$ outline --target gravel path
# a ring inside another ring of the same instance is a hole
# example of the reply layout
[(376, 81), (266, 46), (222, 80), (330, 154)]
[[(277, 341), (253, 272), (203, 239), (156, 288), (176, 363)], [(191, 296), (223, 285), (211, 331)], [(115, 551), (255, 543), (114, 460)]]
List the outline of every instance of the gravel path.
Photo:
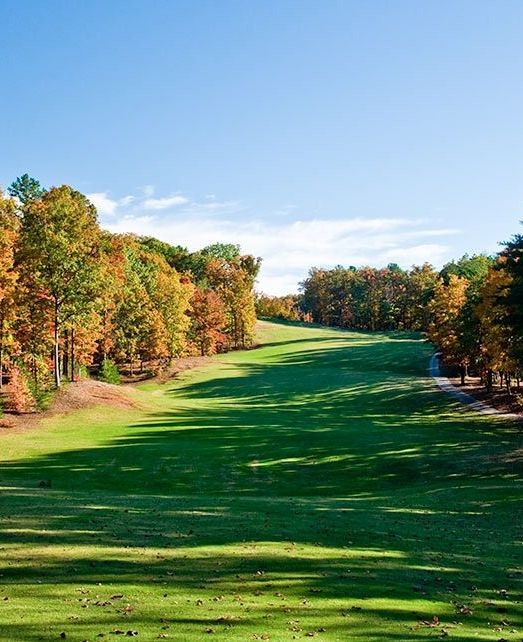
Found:
[(506, 413), (498, 410), (462, 391), (451, 383), (448, 378), (441, 376), (439, 364), (439, 357), (440, 353), (435, 353), (431, 358), (429, 364), (429, 372), (440, 389), (447, 393), (462, 403), (469, 406), (469, 408), (483, 415), (490, 415), (512, 420), (520, 420), (520, 417), (514, 413)]

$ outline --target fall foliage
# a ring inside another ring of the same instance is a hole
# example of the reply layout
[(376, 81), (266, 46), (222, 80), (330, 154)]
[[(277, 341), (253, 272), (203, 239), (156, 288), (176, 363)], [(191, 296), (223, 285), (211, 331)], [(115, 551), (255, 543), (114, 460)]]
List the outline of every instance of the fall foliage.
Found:
[(111, 234), (100, 229), (95, 208), (83, 194), (66, 185), (43, 189), (37, 180), (25, 175), (15, 181), (8, 190), (11, 197), (0, 195), (0, 383), (9, 382), (8, 395), (14, 410), (30, 409), (31, 389), (38, 395), (50, 387), (60, 387), (63, 378), (74, 382), (87, 367), (100, 372), (110, 363), (132, 375), (149, 363), (158, 368), (178, 357), (193, 354), (207, 354), (250, 345), (253, 339), (255, 316), (253, 286), (261, 260), (241, 255), (238, 246), (217, 243), (193, 253), (180, 246), (173, 246), (153, 238)]
[(194, 354), (203, 355), (252, 346), (257, 315), (369, 331), (408, 330), (423, 331), (441, 352), (444, 363), (460, 368), (463, 383), (470, 370), (479, 373), (488, 389), (498, 380), (511, 392), (513, 379), (519, 384), (523, 360), (523, 235), (514, 235), (497, 257), (469, 254), (448, 263), (438, 272), (428, 263), (406, 270), (393, 263), (384, 268), (364, 267), (312, 268), (301, 286), (301, 294), (276, 297), (253, 293), (261, 259), (242, 254), (236, 244), (215, 243), (196, 252), (149, 237), (104, 232), (99, 226), (96, 209), (83, 194), (66, 185), (46, 189), (26, 174), (15, 181), (8, 190), (11, 197), (0, 194), (0, 387), (8, 381), (14, 408), (30, 407), (31, 390), (35, 398), (52, 385), (59, 387), (63, 378), (73, 382), (89, 368), (99, 372), (109, 363), (131, 375), (144, 370), (144, 363), (159, 368), (178, 357)]

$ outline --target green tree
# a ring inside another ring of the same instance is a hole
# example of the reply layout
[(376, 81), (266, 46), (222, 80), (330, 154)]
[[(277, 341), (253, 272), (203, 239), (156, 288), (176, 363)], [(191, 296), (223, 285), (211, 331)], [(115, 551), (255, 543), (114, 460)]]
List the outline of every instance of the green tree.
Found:
[(517, 234), (507, 243), (501, 254), (503, 268), (510, 278), (510, 284), (498, 298), (498, 303), (505, 308), (505, 316), (506, 322), (509, 326), (513, 337), (511, 349), (511, 354), (519, 369), (523, 369), (523, 234)]
[(223, 259), (227, 261), (232, 261), (240, 257), (240, 248), (238, 244), (218, 243), (214, 243), (202, 249), (201, 254), (207, 257), (219, 259)]
[(487, 276), (489, 269), (493, 266), (495, 261), (494, 257), (484, 254), (469, 255), (465, 254), (460, 259), (449, 262), (441, 270), (440, 275), (443, 279), (445, 283), (449, 282), (450, 275), (458, 276), (466, 279), (471, 284), (484, 282)]
[(9, 186), (8, 191), (9, 195), (18, 199), (22, 205), (26, 205), (31, 202), (40, 200), (46, 191), (41, 185), (38, 180), (30, 177), (27, 173), (19, 177)]

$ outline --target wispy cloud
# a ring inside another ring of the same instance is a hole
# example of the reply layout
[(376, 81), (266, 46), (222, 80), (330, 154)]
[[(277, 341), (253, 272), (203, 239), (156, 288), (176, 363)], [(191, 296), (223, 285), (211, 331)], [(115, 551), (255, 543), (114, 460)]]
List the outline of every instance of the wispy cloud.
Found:
[(130, 195), (124, 197), (118, 201), (118, 205), (121, 207), (125, 207), (129, 205), (135, 201), (137, 197)]
[(96, 208), (100, 215), (112, 216), (116, 214), (119, 208), (125, 208), (132, 204), (136, 199), (136, 197), (132, 195), (127, 195), (120, 199), (116, 200), (112, 199), (107, 192), (94, 192), (86, 195), (87, 197)]
[(199, 202), (188, 199), (186, 203), (172, 206), (173, 210), (140, 212), (140, 200), (133, 202), (130, 210), (122, 209), (120, 216), (109, 218), (105, 221), (106, 227), (115, 232), (133, 232), (137, 234), (157, 236), (169, 243), (185, 245), (193, 251), (214, 242), (230, 242), (239, 243), (243, 251), (264, 258), (258, 288), (273, 295), (296, 291), (298, 283), (305, 278), (310, 266), (329, 267), (337, 265), (370, 265), (381, 266), (394, 261), (405, 267), (427, 261), (439, 265), (448, 258), (448, 246), (434, 240), (458, 233), (456, 229), (428, 227), (427, 221), (420, 219), (376, 217), (368, 219), (359, 217), (290, 220), (286, 218), (271, 220), (245, 216), (240, 220), (228, 218), (228, 213), (240, 204), (229, 200), (221, 203), (213, 198)]
[(175, 195), (161, 198), (148, 198), (143, 201), (142, 205), (144, 209), (149, 210), (165, 210), (171, 208), (177, 207), (189, 203), (189, 199), (187, 197), (180, 195)]
[(128, 218), (135, 215), (139, 216), (143, 211), (162, 212), (166, 214), (173, 213), (189, 215), (196, 214), (236, 213), (242, 209), (241, 204), (237, 201), (228, 200), (220, 201), (213, 195), (207, 195), (202, 199), (194, 199), (186, 195), (178, 193), (165, 196), (153, 197), (156, 189), (151, 185), (146, 185), (135, 195), (128, 195), (118, 199), (112, 198), (109, 192), (94, 192), (86, 195), (96, 207), (100, 216), (115, 216)]

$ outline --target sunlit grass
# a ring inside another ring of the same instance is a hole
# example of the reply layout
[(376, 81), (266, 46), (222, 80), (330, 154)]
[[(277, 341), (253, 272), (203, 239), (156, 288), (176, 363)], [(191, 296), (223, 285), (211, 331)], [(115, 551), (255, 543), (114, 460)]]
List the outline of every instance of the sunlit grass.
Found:
[[(435, 389), (425, 373), (430, 347), (414, 335), (354, 333), (265, 323), (261, 329), (261, 349), (224, 355), (164, 386), (149, 383), (134, 392), (142, 410), (90, 409), (47, 420), (40, 429), (1, 437), (0, 641), (11, 640), (79, 640), (117, 639), (135, 631), (139, 640), (266, 639), (281, 641), (314, 637), (325, 640), (421, 640), (444, 637), (457, 640), (521, 640), (521, 612), (516, 593), (520, 581), (518, 539), (520, 487), (516, 463), (504, 457), (521, 446), (518, 427), (466, 412)], [(49, 480), (52, 488), (39, 488), (41, 480)]]

